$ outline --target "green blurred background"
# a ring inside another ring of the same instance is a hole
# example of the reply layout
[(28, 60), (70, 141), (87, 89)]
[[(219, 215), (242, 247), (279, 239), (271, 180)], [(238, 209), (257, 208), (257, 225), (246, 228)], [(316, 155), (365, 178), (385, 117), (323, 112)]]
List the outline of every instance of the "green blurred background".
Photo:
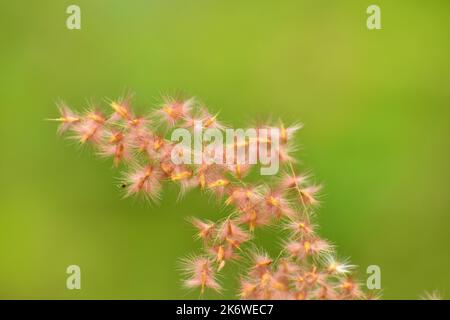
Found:
[[(0, 11), (1, 61), (0, 84), (1, 95), (0, 290), (0, 298), (197, 298), (199, 294), (186, 292), (180, 285), (177, 259), (199, 249), (200, 244), (192, 241), (193, 231), (184, 218), (194, 215), (214, 219), (223, 215), (215, 203), (194, 191), (181, 203), (176, 203), (176, 190), (168, 188), (160, 205), (153, 206), (130, 199), (122, 200), (117, 185), (117, 175), (108, 161), (99, 161), (90, 153), (57, 136), (55, 124), (42, 120), (56, 115), (55, 100), (60, 97), (79, 109), (85, 107), (87, 98), (115, 98), (128, 87), (136, 92), (136, 103), (142, 110), (158, 102), (159, 93), (179, 89), (201, 98), (229, 124), (243, 126), (254, 118), (280, 117), (288, 122), (301, 121), (306, 125), (296, 140), (303, 146), (297, 155), (325, 186), (319, 218), (322, 234), (339, 246), (339, 252), (359, 266), (359, 276), (364, 282), (366, 266), (374, 263), (381, 267), (384, 299), (417, 298), (426, 290), (439, 289), (447, 298), (450, 293), (449, 143), (450, 97), (450, 1), (375, 1), (382, 9), (382, 30), (370, 31), (366, 28), (366, 9), (373, 1), (222, 1), (200, 0), (121, 1), (117, 0), (31, 1), (3, 1)], [(82, 290), (67, 291), (65, 269), (70, 264), (80, 265), (82, 273)], [(82, 30), (67, 30), (65, 23), (69, 3), (81, 6)], [(272, 253), (276, 253), (280, 243), (277, 232), (264, 231), (262, 244)], [(229, 281), (229, 289), (222, 295), (210, 294), (208, 298), (233, 298), (235, 281)]]

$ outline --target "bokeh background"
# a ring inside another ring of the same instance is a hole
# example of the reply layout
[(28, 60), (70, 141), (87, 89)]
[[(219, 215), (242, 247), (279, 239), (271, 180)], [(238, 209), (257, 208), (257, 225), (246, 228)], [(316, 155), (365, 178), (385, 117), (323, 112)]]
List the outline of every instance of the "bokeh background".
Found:
[[(239, 127), (256, 118), (279, 117), (289, 122), (300, 121), (306, 125), (297, 138), (303, 167), (313, 170), (317, 180), (325, 185), (319, 217), (321, 234), (338, 245), (340, 254), (359, 266), (359, 278), (365, 282), (365, 267), (374, 263), (381, 267), (384, 299), (416, 299), (426, 290), (438, 289), (448, 298), (450, 294), (449, 138), (450, 102), (450, 1), (375, 1), (382, 9), (382, 30), (370, 31), (366, 28), (366, 9), (373, 1), (294, 1), (120, 0), (32, 1), (3, 1), (0, 11), (1, 171), (0, 198), (0, 298), (40, 298), (63, 299), (87, 298), (163, 299), (198, 298), (198, 293), (185, 291), (180, 285), (178, 259), (200, 248), (192, 239), (193, 231), (184, 218), (194, 215), (214, 219), (223, 215), (216, 204), (196, 192), (190, 193), (181, 204), (176, 202), (176, 190), (168, 188), (159, 206), (153, 206), (130, 199), (121, 199), (115, 172), (108, 161), (98, 161), (90, 152), (56, 136), (56, 125), (43, 119), (56, 116), (55, 99), (62, 98), (79, 110), (85, 107), (87, 98), (103, 99), (117, 97), (128, 87), (136, 92), (136, 105), (143, 110), (155, 104), (162, 93), (180, 89), (199, 97), (213, 110), (220, 110), (222, 120)], [(82, 289), (70, 291), (65, 288), (66, 268), (71, 264), (80, 265), (82, 273)], [(66, 9), (71, 3), (81, 6), (82, 30), (66, 29)], [(262, 244), (271, 253), (276, 254), (280, 242), (276, 231), (263, 231)], [(228, 290), (222, 295), (210, 294), (207, 298), (234, 298), (235, 280), (227, 280)]]

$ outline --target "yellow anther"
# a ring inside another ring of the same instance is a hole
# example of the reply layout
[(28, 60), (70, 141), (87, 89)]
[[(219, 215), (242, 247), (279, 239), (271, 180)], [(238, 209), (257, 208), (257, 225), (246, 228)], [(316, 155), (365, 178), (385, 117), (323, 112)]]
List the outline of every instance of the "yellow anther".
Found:
[(271, 204), (271, 205), (276, 207), (279, 206), (279, 200), (276, 198), (272, 196), (270, 196), (268, 200), (269, 204)]
[(190, 177), (193, 174), (189, 171), (183, 171), (177, 174), (172, 174), (171, 176), (171, 180), (173, 181), (177, 181), (185, 179)]
[(78, 122), (80, 119), (75, 117), (69, 116), (65, 116), (67, 117), (62, 117), (58, 119), (55, 120), (68, 123)]
[(257, 286), (258, 285), (252, 284), (247, 284), (242, 290), (241, 296), (242, 298), (246, 298), (248, 297), (256, 290)]
[(92, 120), (98, 123), (102, 123), (104, 122), (104, 118), (99, 115), (95, 113), (89, 113), (87, 117)]
[(172, 116), (173, 116), (174, 112), (173, 108), (169, 106), (165, 106), (164, 105), (163, 110), (167, 115)]
[(207, 119), (205, 122), (204, 126), (207, 128), (211, 126), (216, 120), (216, 116), (217, 118), (216, 114), (215, 116), (213, 116)]
[(307, 241), (305, 241), (303, 245), (306, 253), (310, 253), (309, 252), (311, 249), (311, 243)]
[(123, 106), (115, 102), (113, 102), (112, 101), (111, 106), (115, 112), (116, 112), (122, 117), (127, 119), (129, 118), (129, 114), (127, 109)]
[(281, 125), (280, 132), (280, 137), (282, 141), (283, 142), (287, 142), (287, 132), (284, 126), (285, 125)]
[(225, 179), (219, 179), (215, 181), (209, 184), (208, 183), (208, 187), (212, 188), (225, 186), (229, 184), (229, 181)]
[(158, 138), (158, 139), (155, 140), (153, 144), (153, 149), (156, 151), (160, 149), (160, 148), (163, 144), (163, 140)]
[(219, 262), (223, 260), (224, 258), (224, 254), (225, 254), (224, 250), (222, 246), (219, 246), (217, 254), (217, 261)]

